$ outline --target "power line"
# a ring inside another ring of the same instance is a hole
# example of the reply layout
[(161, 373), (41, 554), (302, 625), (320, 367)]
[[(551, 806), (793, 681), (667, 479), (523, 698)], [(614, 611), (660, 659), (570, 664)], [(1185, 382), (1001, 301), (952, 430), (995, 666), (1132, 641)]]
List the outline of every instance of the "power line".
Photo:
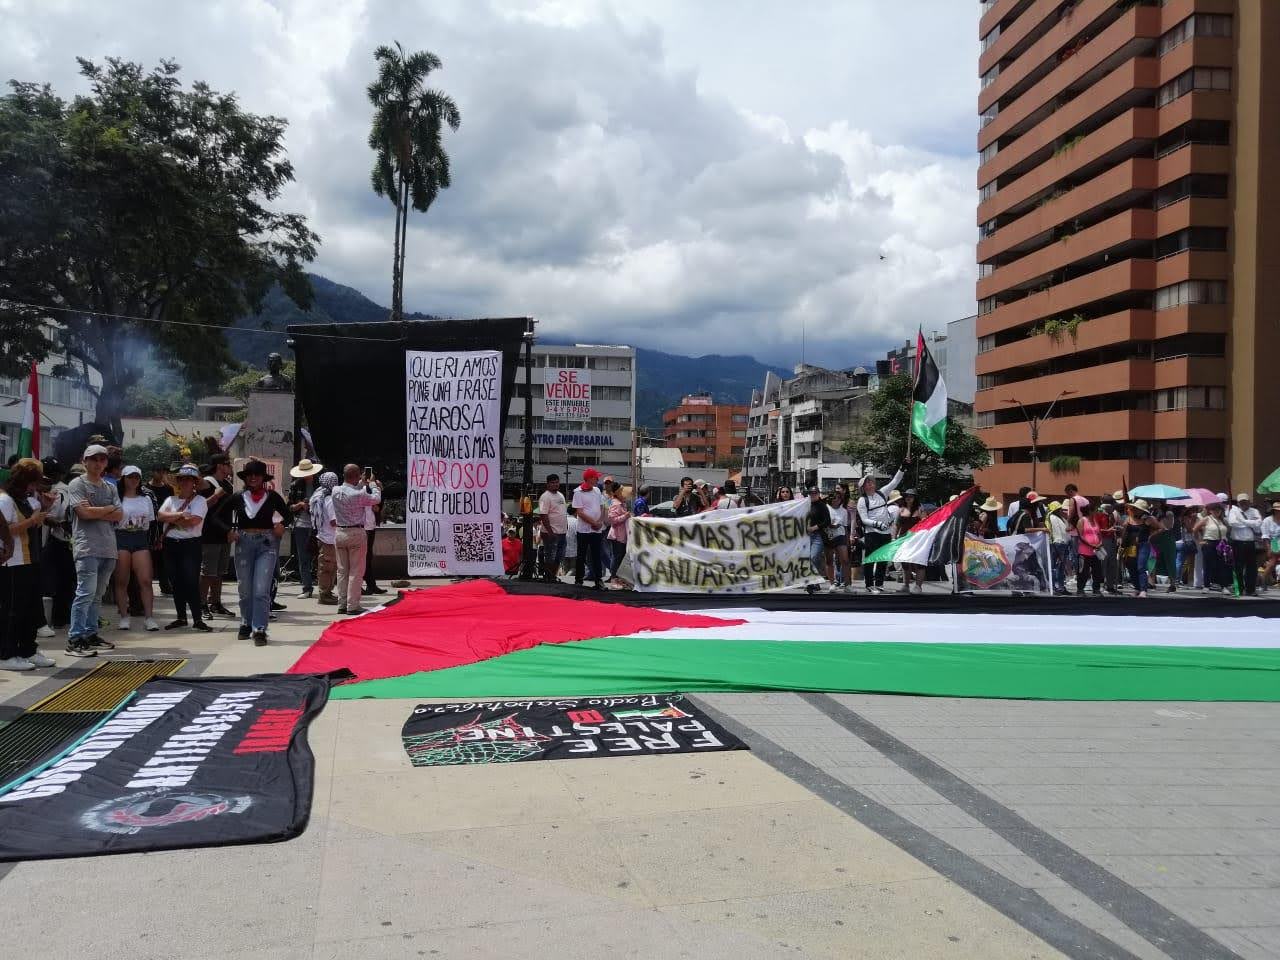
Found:
[(185, 321), (117, 314), (91, 310), (67, 308), (32, 303), (4, 298), (0, 298), (0, 304), (51, 312), (69, 313), (84, 316), (128, 320), (140, 322), (238, 332), (271, 336), (300, 337), (314, 337), (355, 341), (386, 343), (388, 339), (337, 334), (293, 332), (256, 328), (239, 328), (193, 321)]

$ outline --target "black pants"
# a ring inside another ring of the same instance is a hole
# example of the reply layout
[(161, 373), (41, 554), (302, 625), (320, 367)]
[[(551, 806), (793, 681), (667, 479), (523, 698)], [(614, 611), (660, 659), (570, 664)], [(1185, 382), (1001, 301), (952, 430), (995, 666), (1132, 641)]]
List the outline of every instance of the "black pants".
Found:
[(1252, 596), (1256, 594), (1257, 580), (1257, 565), (1256, 544), (1255, 540), (1241, 541), (1232, 539), (1230, 543), (1234, 552), (1234, 572), (1244, 595)]
[[(884, 563), (868, 564), (864, 563), (863, 569), (865, 586), (869, 589), (873, 587), (883, 587), (888, 564)], [(888, 534), (870, 531), (864, 533), (863, 540), (865, 555), (869, 556), (876, 550), (890, 542), (891, 538)]]
[(22, 565), (0, 567), (0, 660), (15, 657), (28, 657), (36, 652), (36, 631), (43, 620), (41, 595), (38, 586), (38, 570), (32, 563)]
[(602, 534), (598, 532), (584, 533), (576, 533), (577, 541), (577, 555), (575, 559), (575, 583), (580, 586), (584, 579), (584, 575), (598, 584), (602, 581), (601, 560), (601, 544)]
[(1097, 555), (1078, 554), (1079, 571), (1077, 577), (1077, 591), (1080, 595), (1085, 593), (1088, 582), (1092, 577), (1094, 594), (1102, 593), (1103, 579), (1102, 562)]
[(152, 561), (153, 576), (155, 581), (159, 586), (160, 591), (164, 594), (172, 594), (172, 587), (165, 563), (164, 550), (152, 549), (150, 553)]
[(200, 581), (201, 541), (197, 538), (180, 538), (167, 537), (163, 543), (178, 619), (186, 619), (189, 608), (192, 621), (199, 621), (201, 617)]
[(1231, 574), (1218, 552), (1218, 541), (1211, 541), (1205, 540), (1200, 547), (1205, 587), (1216, 586), (1223, 588), (1229, 588), (1231, 584)]
[(49, 626), (56, 628), (67, 626), (70, 622), (70, 610), (76, 587), (76, 572), (71, 547), (69, 542), (50, 537), (43, 550), (41, 559), (43, 583), (42, 594), (53, 599)]
[(374, 560), (374, 540), (375, 530), (366, 530), (367, 545), (364, 580), (364, 586), (366, 591), (371, 591), (377, 588), (376, 578), (373, 572)]

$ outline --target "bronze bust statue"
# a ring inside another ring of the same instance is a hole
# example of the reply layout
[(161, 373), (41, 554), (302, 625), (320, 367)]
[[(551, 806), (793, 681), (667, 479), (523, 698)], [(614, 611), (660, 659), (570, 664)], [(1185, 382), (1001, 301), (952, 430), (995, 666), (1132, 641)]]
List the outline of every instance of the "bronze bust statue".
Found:
[(292, 381), (282, 373), (283, 361), (280, 354), (273, 352), (268, 355), (268, 373), (257, 381), (256, 389), (266, 391), (292, 391), (293, 387)]

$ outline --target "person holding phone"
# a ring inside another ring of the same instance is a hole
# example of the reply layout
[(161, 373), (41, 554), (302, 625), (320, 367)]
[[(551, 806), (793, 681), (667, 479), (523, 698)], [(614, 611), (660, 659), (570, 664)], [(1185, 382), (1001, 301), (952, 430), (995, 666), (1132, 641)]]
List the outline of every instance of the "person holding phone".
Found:
[(337, 594), (339, 602), (338, 613), (353, 615), (364, 612), (361, 603), (361, 587), (367, 560), (368, 540), (366, 533), (366, 509), (382, 504), (382, 485), (372, 474), (371, 470), (366, 473), (358, 464), (350, 463), (345, 466), (343, 473), (344, 482), (333, 490), (331, 498), (336, 527), (335, 548), (337, 560)]

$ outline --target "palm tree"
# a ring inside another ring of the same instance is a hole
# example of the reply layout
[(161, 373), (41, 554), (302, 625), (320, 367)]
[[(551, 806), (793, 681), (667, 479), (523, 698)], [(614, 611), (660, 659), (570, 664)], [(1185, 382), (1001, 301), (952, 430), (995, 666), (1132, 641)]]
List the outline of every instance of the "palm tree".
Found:
[(379, 75), (367, 90), (374, 112), (368, 143), (376, 155), (371, 181), (375, 194), (389, 197), (396, 211), (391, 320), (402, 320), (404, 270), (409, 208), (426, 212), (441, 191), (450, 187), (450, 160), (442, 145), (443, 126), (456, 130), (460, 124), (460, 113), (453, 99), (441, 91), (423, 86), (428, 74), (442, 66), (440, 59), (426, 50), (407, 55), (398, 42), (394, 48), (382, 45), (374, 53)]

